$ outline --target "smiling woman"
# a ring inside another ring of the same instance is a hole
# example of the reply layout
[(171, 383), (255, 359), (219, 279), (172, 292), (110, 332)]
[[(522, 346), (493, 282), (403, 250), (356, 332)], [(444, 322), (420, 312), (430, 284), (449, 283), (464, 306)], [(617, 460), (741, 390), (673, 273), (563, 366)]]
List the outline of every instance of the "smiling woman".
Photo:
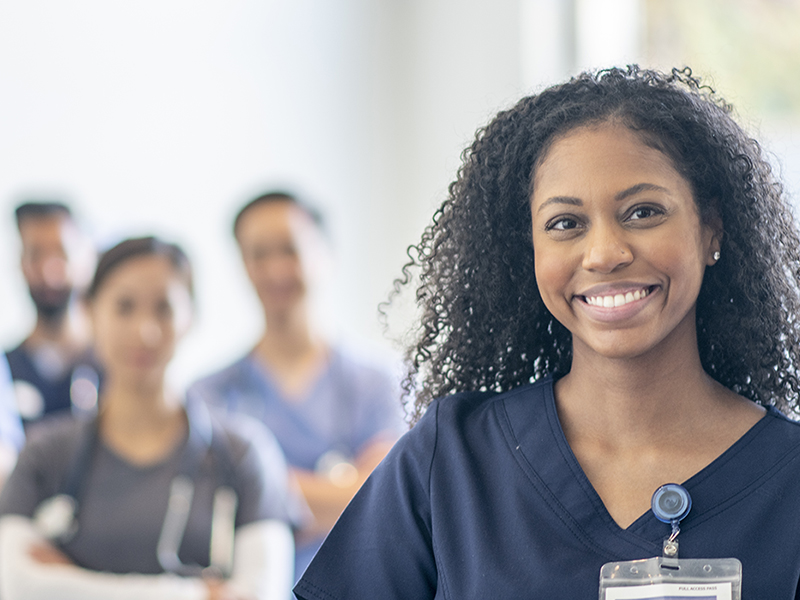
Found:
[[(360, 598), (622, 598), (598, 582), (602, 573), (651, 573), (650, 583), (673, 580), (691, 572), (694, 558), (710, 572), (727, 574), (714, 583), (714, 598), (794, 599), (800, 591), (800, 514), (793, 499), (800, 496), (800, 426), (779, 412), (798, 409), (800, 351), (800, 241), (780, 188), (758, 146), (732, 119), (730, 107), (686, 70), (665, 74), (633, 67), (584, 74), (523, 100), (480, 130), (444, 203), (412, 254), (422, 318), (416, 342), (408, 351), (411, 368), (407, 381), (417, 420), (352, 501), (294, 591), (301, 599)], [(686, 591), (668, 585), (635, 591), (640, 598), (686, 597)], [(673, 514), (670, 497), (686, 508)]]
[(706, 267), (714, 264), (713, 254), (719, 249), (721, 232), (701, 222), (690, 185), (662, 152), (644, 144), (637, 135), (624, 125), (605, 124), (576, 128), (556, 141), (537, 166), (531, 201), (535, 274), (542, 299), (551, 314), (573, 334), (573, 358), (571, 370), (583, 371), (582, 362), (605, 356), (638, 357), (653, 351), (661, 361), (671, 345), (684, 354), (689, 347), (698, 358), (694, 308)]

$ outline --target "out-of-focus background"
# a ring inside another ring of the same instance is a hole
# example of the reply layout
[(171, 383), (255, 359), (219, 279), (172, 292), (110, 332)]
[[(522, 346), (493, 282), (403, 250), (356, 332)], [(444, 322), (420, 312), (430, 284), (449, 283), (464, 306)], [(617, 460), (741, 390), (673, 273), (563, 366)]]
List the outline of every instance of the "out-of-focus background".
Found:
[(461, 151), (493, 114), (525, 95), (586, 68), (634, 63), (661, 68), (690, 65), (735, 105), (740, 119), (767, 146), (794, 196), (800, 183), (800, 0), (190, 0), (4, 0), (0, 5), (0, 346), (16, 345), (35, 321), (19, 269), (13, 207), (24, 198), (57, 198), (69, 201), (101, 249), (125, 236), (158, 233), (185, 245), (195, 263), (199, 309), (194, 330), (182, 349), (172, 376), (181, 384), (230, 362), (254, 344), (262, 323), (257, 302), (246, 281), (230, 231), (232, 217), (241, 204), (266, 188), (288, 186), (305, 194), (327, 214), (338, 263), (326, 309), (339, 329), (386, 347), (376, 310), (404, 263), (406, 246), (416, 241), (455, 175)]

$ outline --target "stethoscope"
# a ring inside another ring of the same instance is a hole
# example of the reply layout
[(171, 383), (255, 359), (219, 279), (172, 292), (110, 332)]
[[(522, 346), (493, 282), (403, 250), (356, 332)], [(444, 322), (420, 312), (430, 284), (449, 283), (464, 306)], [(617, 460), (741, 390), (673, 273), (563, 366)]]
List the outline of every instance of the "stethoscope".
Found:
[[(190, 514), (194, 493), (194, 481), (206, 456), (212, 451), (223, 463), (230, 462), (225, 448), (221, 447), (224, 436), (214, 434), (208, 409), (198, 403), (190, 403), (187, 407), (188, 435), (177, 476), (171, 482), (167, 508), (157, 544), (157, 559), (164, 571), (187, 577), (210, 575), (227, 578), (232, 573), (236, 511), (239, 501), (231, 485), (221, 485), (214, 491), (208, 567), (183, 563), (178, 555)], [(46, 538), (62, 544), (69, 542), (79, 530), (80, 501), (89, 465), (99, 440), (98, 418), (86, 422), (86, 430), (62, 492), (42, 502), (37, 509), (34, 518), (37, 528)], [(222, 473), (230, 473), (231, 469), (223, 464)]]

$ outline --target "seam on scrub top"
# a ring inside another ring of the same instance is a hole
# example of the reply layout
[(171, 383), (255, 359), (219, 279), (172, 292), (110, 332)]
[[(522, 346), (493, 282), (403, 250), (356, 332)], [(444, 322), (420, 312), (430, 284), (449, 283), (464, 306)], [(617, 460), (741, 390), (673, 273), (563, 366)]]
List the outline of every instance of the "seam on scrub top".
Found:
[[(586, 499), (603, 522), (609, 535), (610, 535), (626, 544), (636, 546), (647, 552), (653, 551), (653, 542), (630, 528), (623, 529), (613, 518), (586, 474), (568, 443), (556, 411), (554, 381), (551, 385), (546, 387), (544, 393), (552, 395), (552, 403), (549, 398), (545, 398), (545, 411), (551, 433), (554, 437), (560, 453), (569, 467), (574, 479), (580, 488)], [(587, 537), (594, 539), (590, 534), (584, 532)], [(570, 513), (565, 507), (564, 511), (572, 517)], [(576, 528), (580, 526), (576, 520)], [(619, 556), (615, 552), (612, 556)], [(551, 406), (553, 410), (552, 415), (550, 410)]]
[[(540, 496), (556, 516), (573, 535), (595, 553), (608, 558), (618, 558), (617, 554), (611, 552), (595, 543), (588, 534), (586, 534), (563, 505), (542, 480), (521, 450), (521, 445), (514, 434), (510, 424), (510, 419), (505, 408), (505, 401), (508, 396), (494, 408), (496, 413), (502, 410), (502, 419), (498, 414), (498, 420), (504, 433), (507, 437), (506, 442), (512, 441), (510, 448), (523, 473)], [(521, 388), (519, 393), (530, 389), (528, 388)]]
[(684, 526), (682, 526), (683, 531), (688, 531), (716, 516), (725, 512), (738, 504), (760, 489), (766, 482), (772, 479), (785, 469), (792, 463), (800, 459), (800, 443), (797, 443), (784, 453), (779, 460), (774, 463), (769, 469), (742, 489), (699, 514)]
[(431, 454), (428, 477), (427, 494), (430, 509), (429, 511), (431, 520), (430, 531), (431, 547), (433, 552), (437, 575), (437, 592), (440, 587), (444, 598), (449, 597), (449, 588), (443, 567), (440, 563), (438, 557), (438, 542), (434, 535), (433, 528), (433, 514), (431, 496), (431, 484), (434, 459), (438, 448), (439, 432), (440, 401), (435, 402), (434, 429), (434, 445)]
[[(708, 465), (687, 480), (686, 483), (693, 487), (706, 480), (748, 447), (758, 438), (760, 434), (770, 423), (770, 419), (775, 419), (779, 417), (771, 413), (768, 413), (755, 424), (728, 448)], [(744, 441), (743, 438), (749, 438)]]
[(326, 598), (332, 600), (340, 600), (340, 598), (329, 593), (323, 589), (304, 579), (302, 582), (303, 587), (312, 588), (308, 591), (310, 591), (318, 596), (322, 598)]

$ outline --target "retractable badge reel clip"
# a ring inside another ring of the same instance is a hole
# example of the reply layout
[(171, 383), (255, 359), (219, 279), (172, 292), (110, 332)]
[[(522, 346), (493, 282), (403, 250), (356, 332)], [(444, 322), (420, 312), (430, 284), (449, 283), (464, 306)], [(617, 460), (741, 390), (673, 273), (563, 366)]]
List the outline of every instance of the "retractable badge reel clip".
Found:
[(664, 541), (663, 550), (664, 556), (668, 558), (676, 558), (678, 553), (678, 546), (677, 537), (680, 532), (680, 523), (688, 514), (691, 509), (691, 497), (685, 487), (671, 483), (659, 487), (652, 496), (651, 503), (652, 512), (658, 520), (671, 525), (673, 533)]

